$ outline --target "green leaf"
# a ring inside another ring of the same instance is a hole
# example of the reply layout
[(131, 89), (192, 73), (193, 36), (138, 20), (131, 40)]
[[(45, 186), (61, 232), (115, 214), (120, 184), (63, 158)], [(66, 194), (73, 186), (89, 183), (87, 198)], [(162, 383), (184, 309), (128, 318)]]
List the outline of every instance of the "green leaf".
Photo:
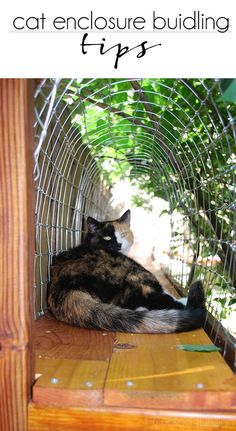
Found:
[(234, 79), (226, 89), (222, 95), (223, 96), (220, 96), (218, 100), (221, 101), (225, 102), (236, 103), (236, 79)]
[(127, 93), (123, 92), (119, 92), (121, 93), (117, 93), (115, 96), (115, 99), (116, 103), (119, 103), (127, 101)]
[(228, 306), (229, 305), (230, 306), (234, 304), (236, 304), (236, 298), (232, 298), (229, 302)]
[(225, 93), (225, 91), (234, 80), (235, 79), (231, 79), (225, 78), (227, 79), (222, 79), (221, 84), (222, 89)]
[(178, 345), (177, 348), (182, 350), (194, 352), (214, 352), (222, 350), (220, 348), (215, 346), (216, 345), (197, 345), (185, 344), (183, 345)]
[(97, 128), (100, 129), (107, 129), (107, 122), (100, 118), (100, 120), (99, 118), (97, 122), (96, 125), (97, 123)]
[(165, 214), (170, 215), (170, 210), (164, 209), (164, 211), (163, 209), (159, 215), (160, 218), (162, 215), (167, 215)]

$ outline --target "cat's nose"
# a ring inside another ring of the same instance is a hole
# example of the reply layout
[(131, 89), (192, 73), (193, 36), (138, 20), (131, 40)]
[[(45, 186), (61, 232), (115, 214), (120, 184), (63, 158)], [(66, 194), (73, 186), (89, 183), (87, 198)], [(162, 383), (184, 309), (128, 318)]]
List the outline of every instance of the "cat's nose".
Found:
[(122, 244), (121, 243), (117, 243), (118, 249), (120, 250), (122, 246)]

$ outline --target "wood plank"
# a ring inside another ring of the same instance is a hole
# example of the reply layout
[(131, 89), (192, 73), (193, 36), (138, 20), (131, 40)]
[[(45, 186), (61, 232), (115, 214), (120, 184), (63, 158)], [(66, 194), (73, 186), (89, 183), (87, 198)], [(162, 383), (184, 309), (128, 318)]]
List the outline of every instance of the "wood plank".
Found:
[(27, 427), (27, 411), (32, 381), (32, 353), (31, 349), (33, 309), (34, 231), (34, 195), (33, 172), (33, 150), (34, 146), (33, 123), (33, 102), (34, 80), (2, 79), (0, 83), (0, 185), (0, 284), (1, 288), (0, 301), (0, 429), (4, 431), (25, 431)]
[(79, 431), (111, 431), (109, 430), (118, 431), (146, 431), (171, 431), (190, 430), (199, 431), (203, 429), (206, 431), (211, 431), (215, 430), (228, 431), (236, 429), (236, 414), (222, 412), (193, 412), (159, 411), (139, 409), (114, 409), (105, 408), (70, 409), (62, 408), (58, 409), (54, 408), (44, 408), (40, 406), (35, 406), (31, 404), (29, 411), (29, 431)]
[(34, 343), (36, 356), (49, 359), (78, 359), (104, 361), (108, 360), (111, 356), (114, 340), (115, 342), (115, 334), (106, 332), (83, 329), (76, 327), (70, 326), (58, 321), (49, 313), (34, 322), (35, 332), (35, 336)]
[(236, 409), (236, 378), (218, 352), (207, 353), (187, 352), (176, 348), (181, 344), (211, 344), (210, 340), (201, 328), (200, 330), (185, 333), (161, 335), (144, 334), (117, 334), (117, 342), (122, 345), (129, 344), (137, 346), (132, 349), (115, 349), (112, 355), (104, 393), (104, 404), (108, 406), (188, 410), (211, 410), (215, 408), (226, 409)]
[(103, 389), (108, 366), (108, 361), (95, 361), (59, 359), (40, 359), (39, 357), (36, 361), (36, 367), (37, 373), (41, 375), (36, 382), (33, 388), (33, 398), (35, 403), (47, 406), (75, 407), (82, 406), (95, 406), (103, 404)]
[[(218, 347), (222, 349), (221, 352), (225, 360), (231, 368), (233, 372), (235, 372), (236, 356), (235, 339), (232, 335), (228, 333), (226, 338), (225, 329), (221, 323), (208, 311), (204, 329), (214, 344)], [(159, 281), (166, 286), (168, 290), (178, 298), (184, 294), (187, 295), (189, 290), (180, 285), (170, 274), (163, 270), (159, 280), (159, 273), (156, 274)]]
[[(103, 404), (103, 391), (105, 379), (115, 339), (115, 335), (107, 332), (87, 330), (76, 327), (70, 326), (58, 321), (49, 313), (34, 322), (35, 330), (35, 339), (34, 339), (36, 358), (36, 363), (35, 367), (37, 375), (41, 375), (33, 387), (33, 398), (35, 403), (39, 404), (59, 406), (78, 406), (99, 405)], [(57, 383), (52, 384), (54, 378), (58, 379)]]

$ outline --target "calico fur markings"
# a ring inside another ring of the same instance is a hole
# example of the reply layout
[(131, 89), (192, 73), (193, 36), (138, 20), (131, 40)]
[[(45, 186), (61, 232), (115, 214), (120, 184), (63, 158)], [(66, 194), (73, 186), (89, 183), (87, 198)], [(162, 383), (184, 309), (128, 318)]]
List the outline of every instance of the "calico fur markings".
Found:
[(130, 228), (130, 210), (127, 210), (119, 219), (101, 222), (91, 217), (87, 219), (88, 232), (83, 244), (60, 254), (54, 257), (51, 268), (51, 278), (48, 287), (48, 304), (51, 311), (57, 319), (69, 324), (87, 328), (94, 328), (111, 331), (161, 333), (166, 333), (191, 330), (202, 326), (205, 316), (204, 294), (202, 284), (199, 280), (191, 286), (186, 306), (165, 292), (153, 274), (132, 259), (127, 256), (133, 241), (133, 234)]

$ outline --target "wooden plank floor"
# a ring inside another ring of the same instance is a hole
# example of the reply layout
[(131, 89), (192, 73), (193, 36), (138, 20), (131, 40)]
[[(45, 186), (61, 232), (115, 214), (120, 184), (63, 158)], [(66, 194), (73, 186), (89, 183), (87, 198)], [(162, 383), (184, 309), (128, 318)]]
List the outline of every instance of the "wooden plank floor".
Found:
[(221, 410), (236, 411), (236, 379), (232, 372), (218, 352), (207, 353), (189, 352), (178, 349), (179, 344), (211, 344), (210, 340), (202, 329), (186, 333), (161, 335), (151, 334), (135, 334), (109, 333), (100, 331), (86, 330), (66, 325), (55, 320), (49, 313), (35, 322), (35, 344), (37, 380), (33, 388), (33, 402), (37, 405), (41, 405), (57, 407), (101, 407), (155, 409), (190, 410)]

